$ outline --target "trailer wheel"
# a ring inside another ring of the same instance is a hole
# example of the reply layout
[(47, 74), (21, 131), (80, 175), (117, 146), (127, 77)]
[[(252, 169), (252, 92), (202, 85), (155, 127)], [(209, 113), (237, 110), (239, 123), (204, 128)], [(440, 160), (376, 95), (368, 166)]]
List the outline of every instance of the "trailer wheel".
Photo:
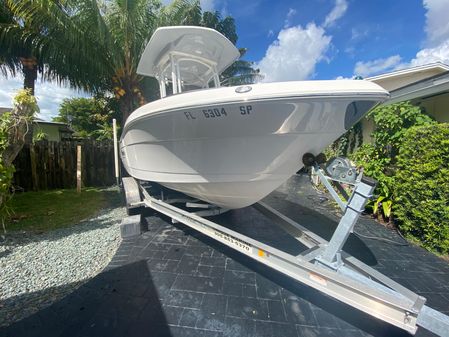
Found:
[(138, 183), (133, 177), (123, 177), (122, 180), (124, 195), (125, 201), (126, 211), (128, 215), (135, 215), (141, 213), (143, 207), (140, 205), (136, 206), (136, 204), (139, 204), (142, 200)]

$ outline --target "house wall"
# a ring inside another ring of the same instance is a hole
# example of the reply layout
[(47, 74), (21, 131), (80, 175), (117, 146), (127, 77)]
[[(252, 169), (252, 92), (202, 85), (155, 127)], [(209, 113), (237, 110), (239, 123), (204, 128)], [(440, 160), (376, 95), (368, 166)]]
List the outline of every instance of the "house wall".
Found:
[[(449, 123), (449, 93), (445, 93), (445, 94), (426, 99), (419, 102), (410, 102), (413, 104), (418, 104), (425, 109), (426, 113), (435, 118), (435, 120), (441, 123)], [(374, 121), (363, 118), (362, 123), (363, 143), (371, 143), (372, 139), (371, 135), (374, 130), (375, 126)]]
[(361, 122), (362, 124), (362, 128), (363, 142), (366, 143), (372, 143), (373, 140), (371, 136), (374, 130), (374, 122), (370, 119), (363, 118)]
[(445, 123), (449, 123), (449, 92), (441, 95), (436, 96), (421, 101), (420, 105), (425, 109), (427, 113), (435, 118), (439, 122)]
[(38, 132), (42, 132), (46, 134), (46, 139), (49, 141), (60, 141), (60, 134), (59, 130), (60, 126), (59, 125), (43, 124), (34, 124), (33, 133), (33, 138), (36, 136)]

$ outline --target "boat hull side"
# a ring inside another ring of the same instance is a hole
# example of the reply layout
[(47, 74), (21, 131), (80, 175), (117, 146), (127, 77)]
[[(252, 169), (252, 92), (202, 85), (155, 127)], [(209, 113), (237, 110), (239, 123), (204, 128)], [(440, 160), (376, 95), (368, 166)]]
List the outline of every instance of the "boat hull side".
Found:
[(312, 98), (270, 100), (251, 102), (245, 101), (196, 107), (196, 108), (168, 110), (159, 114), (149, 114), (127, 128), (122, 136), (121, 153), (125, 167), (130, 174), (138, 179), (157, 182), (167, 187), (226, 208), (237, 208), (244, 207), (258, 201), (275, 189), (302, 167), (301, 157), (306, 152), (317, 154), (346, 131), (348, 105), (357, 100), (371, 101), (373, 98), (349, 97), (321, 97), (320, 99)]

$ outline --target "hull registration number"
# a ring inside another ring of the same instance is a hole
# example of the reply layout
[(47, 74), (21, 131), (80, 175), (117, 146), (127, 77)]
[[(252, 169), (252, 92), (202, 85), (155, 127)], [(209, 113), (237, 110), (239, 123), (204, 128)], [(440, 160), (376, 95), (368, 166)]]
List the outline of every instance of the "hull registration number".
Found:
[[(184, 111), (184, 115), (187, 120), (191, 121), (199, 119), (215, 119), (224, 118), (228, 117), (228, 111), (223, 107), (215, 107), (211, 108), (203, 108), (199, 110), (191, 111)], [(243, 105), (238, 107), (238, 115), (245, 116), (250, 116), (253, 111), (252, 105)]]

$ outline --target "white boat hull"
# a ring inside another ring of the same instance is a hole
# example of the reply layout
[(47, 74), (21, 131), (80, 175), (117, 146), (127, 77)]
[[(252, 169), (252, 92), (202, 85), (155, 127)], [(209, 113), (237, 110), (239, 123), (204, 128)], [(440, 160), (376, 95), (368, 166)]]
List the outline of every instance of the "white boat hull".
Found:
[[(339, 137), (371, 107), (389, 95), (382, 89), (371, 83), (351, 92), (348, 88), (324, 94), (328, 81), (322, 91), (307, 92), (303, 88), (304, 82), (253, 85), (249, 93), (236, 93), (234, 88), (220, 88), (177, 95), (148, 104), (132, 114), (125, 126), (121, 141), (121, 154), (124, 165), (129, 174), (137, 179), (157, 182), (167, 187), (228, 209), (245, 207), (258, 201), (275, 189), (302, 167), (301, 159), (304, 153), (317, 154)], [(359, 109), (347, 108), (351, 103)], [(294, 93), (295, 83), (298, 88)]]

